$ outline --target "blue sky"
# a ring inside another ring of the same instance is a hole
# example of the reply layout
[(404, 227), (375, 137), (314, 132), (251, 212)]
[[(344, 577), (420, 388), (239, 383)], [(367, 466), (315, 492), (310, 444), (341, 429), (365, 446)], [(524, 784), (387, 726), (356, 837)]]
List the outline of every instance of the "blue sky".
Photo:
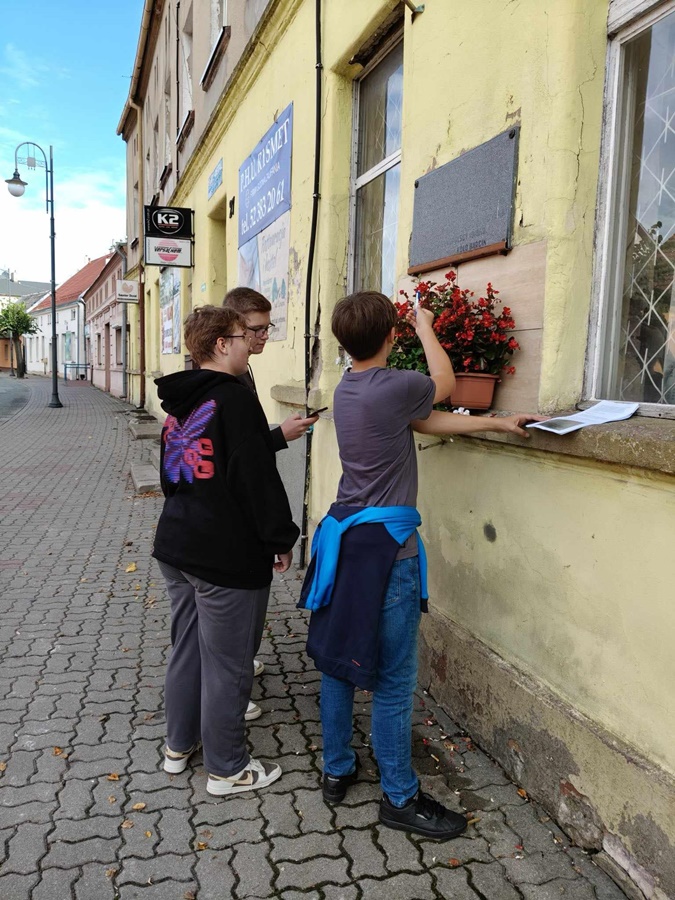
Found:
[(56, 252), (56, 282), (62, 282), (75, 273), (88, 259), (105, 254), (112, 241), (125, 237), (125, 144), (115, 133), (128, 94), (144, 0), (116, 0), (115, 4), (85, 0), (32, 0), (28, 5), (14, 0), (0, 0), (0, 268), (15, 271), (19, 280), (50, 280), (49, 219), (45, 210), (45, 170), (30, 171), (20, 165), (20, 173), (29, 186), (21, 199), (10, 197), (3, 180), (13, 175), (15, 146), (23, 141), (35, 141), (48, 153), (50, 143), (54, 149)]

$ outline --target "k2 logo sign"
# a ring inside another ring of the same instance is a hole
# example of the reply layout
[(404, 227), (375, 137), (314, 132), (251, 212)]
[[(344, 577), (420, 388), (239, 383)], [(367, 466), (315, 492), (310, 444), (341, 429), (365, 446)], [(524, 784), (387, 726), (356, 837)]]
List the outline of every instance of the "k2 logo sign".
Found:
[(173, 208), (167, 207), (145, 206), (145, 237), (159, 237), (192, 238), (192, 210), (188, 208)]

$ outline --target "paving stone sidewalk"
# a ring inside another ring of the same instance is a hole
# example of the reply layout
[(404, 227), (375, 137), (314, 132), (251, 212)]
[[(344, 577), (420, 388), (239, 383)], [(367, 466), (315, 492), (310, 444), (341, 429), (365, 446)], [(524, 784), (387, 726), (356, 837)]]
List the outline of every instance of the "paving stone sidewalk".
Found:
[(127, 425), (130, 407), (86, 385), (62, 389), (63, 410), (48, 409), (49, 380), (31, 378), (29, 403), (0, 423), (0, 795), (0, 900), (207, 900), (273, 898), (288, 900), (421, 900), (438, 897), (465, 900), (619, 900), (625, 896), (472, 742), (422, 690), (416, 701), (414, 749), (424, 788), (470, 818), (466, 836), (443, 844), (385, 829), (377, 823), (379, 793), (369, 738), (369, 697), (358, 694), (356, 742), (364, 774), (341, 807), (326, 807), (320, 793), (321, 738), (318, 707), (319, 677), (303, 652), (306, 616), (295, 607), (300, 581), (297, 572), (275, 580), (261, 655), (267, 670), (255, 684), (254, 697), (265, 712), (248, 730), (254, 754), (281, 763), (284, 777), (264, 791), (218, 801), (209, 797), (200, 756), (183, 775), (169, 776), (160, 771), (164, 732), (162, 685), (169, 640), (168, 605), (149, 549), (162, 498), (133, 496), (128, 471), (150, 448), (130, 440)]

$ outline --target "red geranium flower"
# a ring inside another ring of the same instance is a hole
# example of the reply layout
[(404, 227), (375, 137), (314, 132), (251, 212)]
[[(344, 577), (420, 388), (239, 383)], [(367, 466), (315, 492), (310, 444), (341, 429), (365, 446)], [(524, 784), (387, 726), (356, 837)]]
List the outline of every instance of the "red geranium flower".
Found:
[[(449, 271), (445, 276), (445, 281), (439, 284), (429, 281), (419, 281), (413, 290), (418, 293), (421, 305), (435, 313), (433, 328), (441, 345), (448, 353), (457, 372), (481, 372), (498, 375), (515, 373), (515, 367), (509, 364), (511, 355), (520, 348), (517, 340), (508, 333), (516, 327), (509, 307), (502, 307), (492, 283), (488, 283), (484, 295), (474, 299), (474, 292), (459, 288), (456, 272)], [(428, 371), (419, 340), (412, 326), (407, 322), (406, 316), (411, 307), (407, 292), (401, 291), (406, 300), (395, 303), (398, 317), (397, 340), (390, 362), (394, 367)]]

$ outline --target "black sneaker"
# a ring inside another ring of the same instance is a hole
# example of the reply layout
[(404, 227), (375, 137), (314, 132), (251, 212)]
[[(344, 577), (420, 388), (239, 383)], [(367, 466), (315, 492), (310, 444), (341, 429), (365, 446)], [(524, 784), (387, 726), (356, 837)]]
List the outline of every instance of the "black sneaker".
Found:
[(357, 782), (360, 765), (359, 755), (355, 755), (355, 771), (345, 776), (333, 776), (326, 774), (323, 775), (322, 787), (324, 801), (334, 804), (342, 802), (346, 795), (348, 787)]
[(448, 840), (458, 836), (467, 829), (467, 821), (465, 817), (448, 809), (421, 790), (400, 809), (391, 804), (385, 793), (382, 798), (379, 811), (379, 821), (387, 827), (442, 840)]

